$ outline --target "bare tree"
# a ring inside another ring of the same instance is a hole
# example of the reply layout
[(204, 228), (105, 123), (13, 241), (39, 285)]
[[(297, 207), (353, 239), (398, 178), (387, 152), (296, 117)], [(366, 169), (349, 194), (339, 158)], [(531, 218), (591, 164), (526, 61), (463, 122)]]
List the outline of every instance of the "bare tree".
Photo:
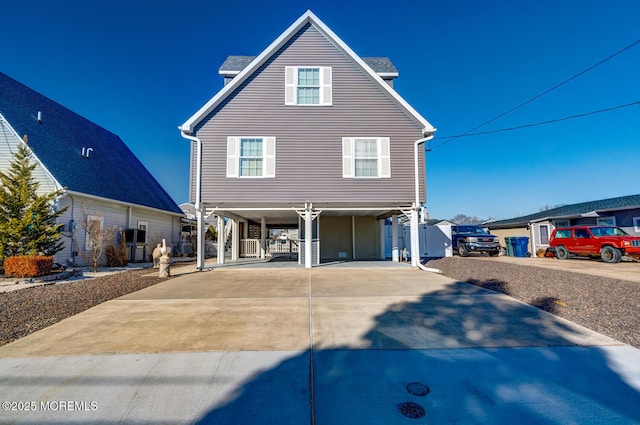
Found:
[(474, 216), (469, 216), (460, 213), (455, 216), (449, 220), (453, 223), (458, 224), (460, 224), (477, 223), (481, 221), (478, 217)]
[(97, 273), (99, 263), (108, 245), (115, 240), (118, 231), (116, 226), (104, 227), (104, 216), (100, 211), (96, 210), (90, 215), (83, 208), (83, 213), (84, 219), (81, 224), (85, 234), (85, 243), (83, 247), (81, 246), (80, 254), (86, 262), (92, 264), (94, 273)]

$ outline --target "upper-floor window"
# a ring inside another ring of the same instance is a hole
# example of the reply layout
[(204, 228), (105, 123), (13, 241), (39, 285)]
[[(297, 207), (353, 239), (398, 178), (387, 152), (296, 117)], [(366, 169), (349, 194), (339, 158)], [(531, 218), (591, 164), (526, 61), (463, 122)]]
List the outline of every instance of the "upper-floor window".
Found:
[(343, 178), (390, 178), (390, 138), (342, 138), (343, 152)]
[(332, 67), (313, 67), (309, 66), (301, 67), (285, 67), (285, 105), (311, 105), (330, 106), (332, 103)]
[(227, 139), (227, 177), (275, 177), (275, 145), (276, 141), (275, 137), (245, 137), (229, 136)]

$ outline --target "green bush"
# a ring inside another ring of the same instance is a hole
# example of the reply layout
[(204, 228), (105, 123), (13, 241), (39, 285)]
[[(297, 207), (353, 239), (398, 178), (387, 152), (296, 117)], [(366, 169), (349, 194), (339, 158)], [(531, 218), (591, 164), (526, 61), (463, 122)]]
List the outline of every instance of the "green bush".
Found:
[(5, 273), (6, 276), (19, 277), (36, 277), (46, 275), (50, 273), (54, 265), (53, 257), (49, 256), (12, 256), (5, 259), (3, 264)]

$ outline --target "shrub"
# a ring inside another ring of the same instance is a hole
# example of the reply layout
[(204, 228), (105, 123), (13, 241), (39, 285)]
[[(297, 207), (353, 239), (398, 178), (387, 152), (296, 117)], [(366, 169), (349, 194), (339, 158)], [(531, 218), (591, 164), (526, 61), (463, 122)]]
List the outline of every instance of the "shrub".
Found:
[(109, 245), (106, 250), (107, 266), (110, 267), (122, 267), (127, 266), (128, 262), (126, 250), (118, 249), (113, 245)]
[(49, 256), (12, 256), (4, 259), (4, 271), (7, 276), (20, 277), (33, 277), (42, 276), (50, 273), (54, 265), (53, 257)]

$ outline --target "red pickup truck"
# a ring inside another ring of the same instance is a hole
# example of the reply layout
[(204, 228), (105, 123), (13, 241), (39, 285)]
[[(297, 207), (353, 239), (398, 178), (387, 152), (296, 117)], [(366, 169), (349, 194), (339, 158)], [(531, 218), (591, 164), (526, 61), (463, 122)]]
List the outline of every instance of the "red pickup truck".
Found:
[(550, 239), (550, 247), (555, 250), (555, 256), (560, 259), (568, 259), (571, 255), (588, 256), (600, 256), (603, 262), (610, 263), (617, 263), (625, 256), (633, 257), (640, 260), (640, 237), (630, 235), (620, 228), (611, 226), (574, 226), (570, 227), (556, 228), (553, 232)]

